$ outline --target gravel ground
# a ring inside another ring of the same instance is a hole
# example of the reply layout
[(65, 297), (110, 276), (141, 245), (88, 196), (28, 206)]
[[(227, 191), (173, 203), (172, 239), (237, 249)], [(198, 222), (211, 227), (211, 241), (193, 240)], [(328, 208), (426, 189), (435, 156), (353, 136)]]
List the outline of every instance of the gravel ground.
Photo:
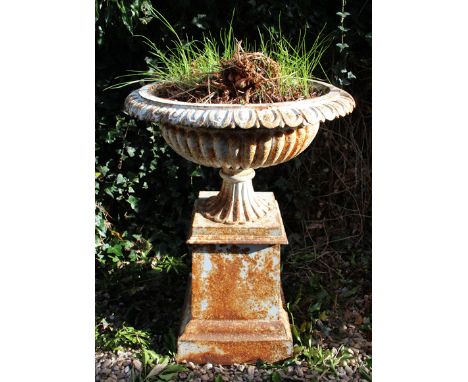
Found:
[(135, 352), (129, 351), (119, 351), (115, 352), (96, 352), (95, 357), (95, 368), (96, 382), (100, 381), (113, 382), (126, 382), (131, 380), (131, 373), (138, 374), (142, 371), (142, 364), (137, 358)]
[[(190, 362), (184, 365), (189, 369), (179, 373), (176, 381), (184, 381), (201, 382), (214, 381), (217, 375), (221, 376), (223, 381), (245, 382), (258, 381), (271, 381), (271, 374), (276, 370), (284, 381), (355, 381), (363, 381), (360, 375), (357, 371), (357, 367), (347, 366), (337, 368), (337, 375), (323, 375), (307, 367), (307, 363), (297, 361), (296, 365), (281, 369), (268, 369), (258, 368), (252, 365), (238, 364), (230, 366), (225, 366), (208, 364), (204, 365), (197, 365)], [(96, 382), (124, 382), (131, 381), (131, 373), (137, 376), (141, 370), (141, 362), (130, 355), (126, 352), (118, 352), (119, 354), (110, 352), (96, 353)]]

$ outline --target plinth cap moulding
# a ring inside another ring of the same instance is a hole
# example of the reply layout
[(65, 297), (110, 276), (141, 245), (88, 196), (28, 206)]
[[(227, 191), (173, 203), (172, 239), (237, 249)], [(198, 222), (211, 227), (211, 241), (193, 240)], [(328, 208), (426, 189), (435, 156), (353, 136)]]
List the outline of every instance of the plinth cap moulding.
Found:
[(239, 244), (288, 244), (287, 237), (284, 228), (279, 208), (272, 192), (255, 192), (258, 196), (271, 203), (273, 207), (269, 214), (259, 220), (241, 225), (228, 225), (221, 223), (215, 222), (203, 216), (201, 212), (201, 207), (207, 199), (216, 195), (217, 191), (203, 191), (199, 193), (199, 199), (195, 202), (191, 228), (187, 242), (189, 244), (222, 244), (226, 243)]

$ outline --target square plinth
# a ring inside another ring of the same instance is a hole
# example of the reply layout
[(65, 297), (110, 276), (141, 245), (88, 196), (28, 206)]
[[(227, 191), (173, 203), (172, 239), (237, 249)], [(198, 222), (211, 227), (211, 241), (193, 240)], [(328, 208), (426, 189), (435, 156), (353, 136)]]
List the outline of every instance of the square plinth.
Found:
[(217, 195), (218, 191), (203, 191), (199, 193), (199, 198), (195, 201), (192, 222), (189, 237), (187, 241), (188, 244), (288, 244), (288, 242), (281, 217), (280, 210), (272, 192), (256, 192), (257, 195), (270, 202), (274, 205), (273, 209), (263, 218), (256, 221), (237, 225), (229, 225), (212, 221), (206, 218), (201, 214), (200, 209), (207, 198)]
[(192, 250), (192, 272), (178, 344), (177, 359), (201, 363), (211, 362), (224, 364), (243, 363), (253, 363), (260, 359), (269, 362), (279, 361), (292, 355), (292, 338), (287, 314), (283, 306), (280, 276), (280, 245), (287, 242), (279, 209), (272, 193), (260, 193), (262, 197), (270, 199), (274, 207), (268, 216), (258, 221), (241, 225), (228, 225), (211, 221), (202, 216), (199, 209), (204, 199), (217, 194), (215, 192), (201, 192), (195, 204), (191, 231), (188, 242)]

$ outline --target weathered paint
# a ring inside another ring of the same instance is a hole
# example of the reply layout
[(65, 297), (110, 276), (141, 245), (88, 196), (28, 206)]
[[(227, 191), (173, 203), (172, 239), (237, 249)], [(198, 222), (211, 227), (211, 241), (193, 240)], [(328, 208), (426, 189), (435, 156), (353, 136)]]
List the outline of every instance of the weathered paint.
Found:
[(232, 175), (243, 170), (267, 167), (283, 163), (295, 157), (308, 147), (318, 132), (319, 123), (307, 124), (302, 127), (275, 130), (271, 129), (239, 130), (224, 129), (196, 128), (179, 125), (160, 124), (162, 134), (167, 143), (180, 155), (189, 160), (202, 165), (224, 169), (228, 175), (230, 170)]
[(346, 115), (355, 108), (355, 101), (349, 93), (330, 84), (313, 80), (310, 84), (321, 91), (323, 96), (289, 102), (268, 103), (256, 104), (218, 104), (182, 102), (158, 97), (154, 95), (158, 84), (154, 83), (146, 85), (132, 92), (125, 100), (125, 109), (131, 115), (143, 120), (147, 120), (158, 123), (167, 123), (171, 125), (179, 125), (193, 127), (208, 127), (212, 129), (223, 129), (227, 130), (234, 129), (242, 130), (253, 129), (278, 129), (296, 127), (322, 122)]
[(269, 215), (274, 206), (254, 193), (251, 179), (254, 175), (254, 169), (278, 165), (294, 158), (309, 146), (317, 133), (321, 122), (345, 115), (353, 110), (356, 102), (348, 93), (329, 84), (317, 81), (311, 81), (315, 87), (320, 88), (323, 96), (291, 102), (264, 104), (250, 104), (244, 105), (187, 103), (156, 97), (154, 94), (159, 84), (149, 84), (133, 92), (126, 98), (125, 109), (131, 115), (144, 120), (159, 123), (162, 134), (168, 145), (187, 160), (206, 166), (220, 168), (223, 182), (220, 192), (203, 205), (202, 212), (207, 218), (217, 222), (234, 225), (257, 221)]
[(193, 362), (203, 364), (207, 362), (227, 365), (235, 363), (254, 363), (258, 360), (272, 363), (286, 358), (292, 355), (292, 342), (288, 339), (278, 340), (268, 339), (263, 341), (252, 339), (253, 334), (249, 334), (250, 338), (249, 340), (240, 341), (236, 338), (231, 341), (216, 342), (212, 340), (207, 342), (199, 341), (180, 341), (177, 359), (179, 361), (189, 360)]
[(181, 334), (178, 340), (178, 346), (177, 361), (190, 361), (198, 363), (205, 363), (209, 362), (222, 364), (245, 363), (254, 363), (258, 360), (269, 362), (275, 362), (291, 356), (293, 349), (292, 338), (287, 315), (284, 309), (280, 307), (280, 313), (277, 320), (214, 320), (196, 319), (191, 316), (191, 310), (190, 301), (187, 301)]
[(273, 206), (267, 216), (259, 220), (240, 225), (228, 225), (212, 221), (204, 216), (204, 206), (208, 199), (217, 195), (218, 191), (201, 191), (198, 198), (195, 202), (193, 218), (189, 236), (187, 243), (192, 244), (222, 244), (226, 243), (239, 244), (259, 244), (263, 243), (276, 244), (286, 244), (288, 243), (278, 206), (272, 192), (258, 192), (254, 193)]
[(207, 166), (222, 168), (220, 174), (223, 180), (220, 192), (208, 200), (203, 206), (202, 214), (211, 220), (227, 224), (243, 224), (261, 219), (270, 213), (274, 206), (254, 192), (252, 181), (256, 168), (273, 166), (287, 161), (297, 156), (308, 147), (316, 135), (319, 128), (319, 122), (298, 127), (278, 130), (270, 129), (241, 130), (198, 128), (183, 126), (174, 126), (170, 124), (161, 124), (160, 128), (163, 136), (167, 143), (181, 156), (191, 161)]

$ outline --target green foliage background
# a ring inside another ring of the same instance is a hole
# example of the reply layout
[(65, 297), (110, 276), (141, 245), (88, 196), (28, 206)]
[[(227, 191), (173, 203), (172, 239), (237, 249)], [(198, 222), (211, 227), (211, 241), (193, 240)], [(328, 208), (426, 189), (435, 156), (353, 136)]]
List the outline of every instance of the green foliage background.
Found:
[(315, 35), (325, 24), (325, 32), (332, 34), (334, 42), (327, 52), (322, 64), (332, 82), (348, 90), (356, 99), (357, 107), (352, 115), (323, 126), (311, 147), (299, 157), (283, 165), (257, 171), (253, 186), (260, 191), (273, 191), (279, 203), (290, 243), (283, 252), (283, 283), (291, 314), (296, 318), (296, 343), (305, 335), (315, 338), (326, 330), (334, 330), (329, 317), (338, 316), (358, 298), (370, 293), (370, 203), (371, 104), (371, 1), (349, 1), (343, 6), (343, 1), (240, 1), (176, 0), (161, 2), (142, 0), (96, 0), (96, 309), (97, 335), (107, 335), (126, 324), (149, 332), (153, 347), (168, 352), (175, 351), (175, 339), (190, 262), (185, 242), (193, 203), (199, 191), (219, 189), (220, 179), (215, 169), (199, 167), (175, 154), (164, 142), (157, 127), (130, 118), (122, 112), (124, 99), (132, 88), (103, 91), (129, 69), (145, 69), (146, 47), (137, 34), (149, 37), (161, 48), (166, 48), (172, 37), (157, 20), (151, 19), (149, 10), (152, 5), (173, 24), (179, 35), (197, 39), (206, 31), (216, 37), (229, 22), (235, 7), (233, 26), (236, 36), (253, 41), (257, 38), (257, 27), (277, 28), (281, 21), (282, 32), (294, 39), (299, 36), (300, 29), (306, 27), (312, 44)]

